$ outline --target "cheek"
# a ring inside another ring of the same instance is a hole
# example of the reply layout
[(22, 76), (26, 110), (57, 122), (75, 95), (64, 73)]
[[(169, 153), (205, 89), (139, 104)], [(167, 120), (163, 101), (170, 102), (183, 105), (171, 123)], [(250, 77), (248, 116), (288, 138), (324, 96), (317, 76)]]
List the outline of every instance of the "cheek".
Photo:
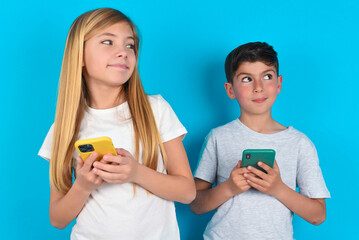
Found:
[(132, 65), (135, 65), (137, 60), (136, 57), (135, 53), (133, 52), (132, 52), (128, 54), (128, 58)]
[(278, 86), (277, 82), (271, 82), (269, 83), (268, 83), (266, 87), (267, 91), (267, 92), (272, 93), (277, 93)]
[(86, 68), (90, 68), (95, 65), (98, 60), (99, 59), (95, 57), (96, 55), (96, 54), (92, 52), (94, 51), (86, 51), (86, 50), (85, 48), (84, 57), (84, 64)]
[(238, 101), (242, 102), (250, 96), (251, 91), (248, 87), (238, 86), (235, 88), (234, 89), (234, 93), (236, 97), (238, 100)]

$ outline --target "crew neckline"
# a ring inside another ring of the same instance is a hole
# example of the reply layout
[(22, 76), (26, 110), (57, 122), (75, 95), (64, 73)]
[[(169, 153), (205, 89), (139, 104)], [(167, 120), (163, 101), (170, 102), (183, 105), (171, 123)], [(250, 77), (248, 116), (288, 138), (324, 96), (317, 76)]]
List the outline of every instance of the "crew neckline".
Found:
[(127, 110), (128, 108), (128, 102), (126, 101), (114, 107), (105, 109), (96, 109), (91, 107), (86, 104), (86, 111), (87, 111), (92, 114), (103, 114), (112, 113), (120, 111)]
[(270, 133), (268, 134), (264, 133), (260, 133), (253, 130), (248, 127), (237, 118), (235, 121), (239, 126), (243, 128), (246, 132), (250, 133), (250, 135), (263, 139), (263, 138), (266, 139), (277, 138), (275, 139), (282, 138), (283, 138), (289, 135), (287, 134), (292, 131), (294, 127), (290, 126), (289, 126), (285, 129), (281, 131), (274, 133)]

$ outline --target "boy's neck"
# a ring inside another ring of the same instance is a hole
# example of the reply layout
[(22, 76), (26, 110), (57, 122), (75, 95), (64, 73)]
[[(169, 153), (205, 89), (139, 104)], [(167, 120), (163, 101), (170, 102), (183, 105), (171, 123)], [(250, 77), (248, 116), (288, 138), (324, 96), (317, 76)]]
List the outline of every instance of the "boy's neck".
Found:
[(268, 115), (250, 115), (242, 114), (239, 118), (240, 121), (250, 129), (259, 133), (268, 134), (276, 133), (284, 130), (288, 128), (280, 124), (274, 120), (270, 114)]

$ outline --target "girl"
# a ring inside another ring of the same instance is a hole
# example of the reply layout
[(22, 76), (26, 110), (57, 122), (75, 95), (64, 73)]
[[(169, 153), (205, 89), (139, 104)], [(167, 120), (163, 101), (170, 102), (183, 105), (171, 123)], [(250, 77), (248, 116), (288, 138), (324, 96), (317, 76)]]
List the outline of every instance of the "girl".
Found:
[[(77, 221), (72, 230), (71, 239), (179, 239), (179, 232), (175, 214), (174, 201), (189, 203), (195, 198), (195, 186), (182, 140), (186, 131), (167, 102), (160, 96), (146, 96), (140, 80), (137, 65), (139, 46), (139, 39), (133, 22), (118, 10), (106, 8), (87, 12), (78, 17), (71, 26), (67, 39), (61, 73), (55, 122), (48, 133), (39, 153), (40, 156), (50, 161), (50, 220), (53, 227), (64, 228), (77, 217)], [(92, 138), (106, 136), (112, 138), (114, 145), (122, 148), (117, 150), (118, 156), (105, 155), (101, 161), (93, 162), (98, 154), (94, 151), (85, 163), (74, 150), (74, 142), (79, 139)], [(72, 182), (72, 172), (74, 168), (76, 178)]]

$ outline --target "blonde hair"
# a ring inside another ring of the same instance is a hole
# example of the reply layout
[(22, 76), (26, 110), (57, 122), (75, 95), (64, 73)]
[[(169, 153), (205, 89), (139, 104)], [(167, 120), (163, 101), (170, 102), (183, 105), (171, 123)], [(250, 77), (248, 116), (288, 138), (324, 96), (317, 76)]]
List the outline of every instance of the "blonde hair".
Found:
[[(132, 29), (135, 40), (135, 51), (136, 59), (138, 59), (139, 43), (139, 39), (134, 24), (129, 18), (119, 11), (111, 8), (103, 8), (87, 12), (78, 17), (73, 23), (69, 31), (65, 48), (61, 71), (57, 104), (50, 165), (50, 180), (52, 185), (60, 192), (66, 194), (72, 186), (72, 157), (75, 149), (74, 144), (78, 137), (81, 123), (85, 109), (85, 100), (88, 96), (88, 90), (82, 74), (82, 69), (84, 50), (84, 43), (99, 31), (116, 23), (121, 22), (127, 22)], [(137, 160), (142, 157), (142, 164), (152, 169), (157, 170), (157, 163), (160, 150), (165, 162), (166, 158), (164, 149), (151, 107), (140, 80), (137, 63), (130, 78), (123, 86), (124, 93), (129, 106), (134, 129), (135, 157)], [(140, 142), (142, 143), (142, 156), (139, 156)]]

